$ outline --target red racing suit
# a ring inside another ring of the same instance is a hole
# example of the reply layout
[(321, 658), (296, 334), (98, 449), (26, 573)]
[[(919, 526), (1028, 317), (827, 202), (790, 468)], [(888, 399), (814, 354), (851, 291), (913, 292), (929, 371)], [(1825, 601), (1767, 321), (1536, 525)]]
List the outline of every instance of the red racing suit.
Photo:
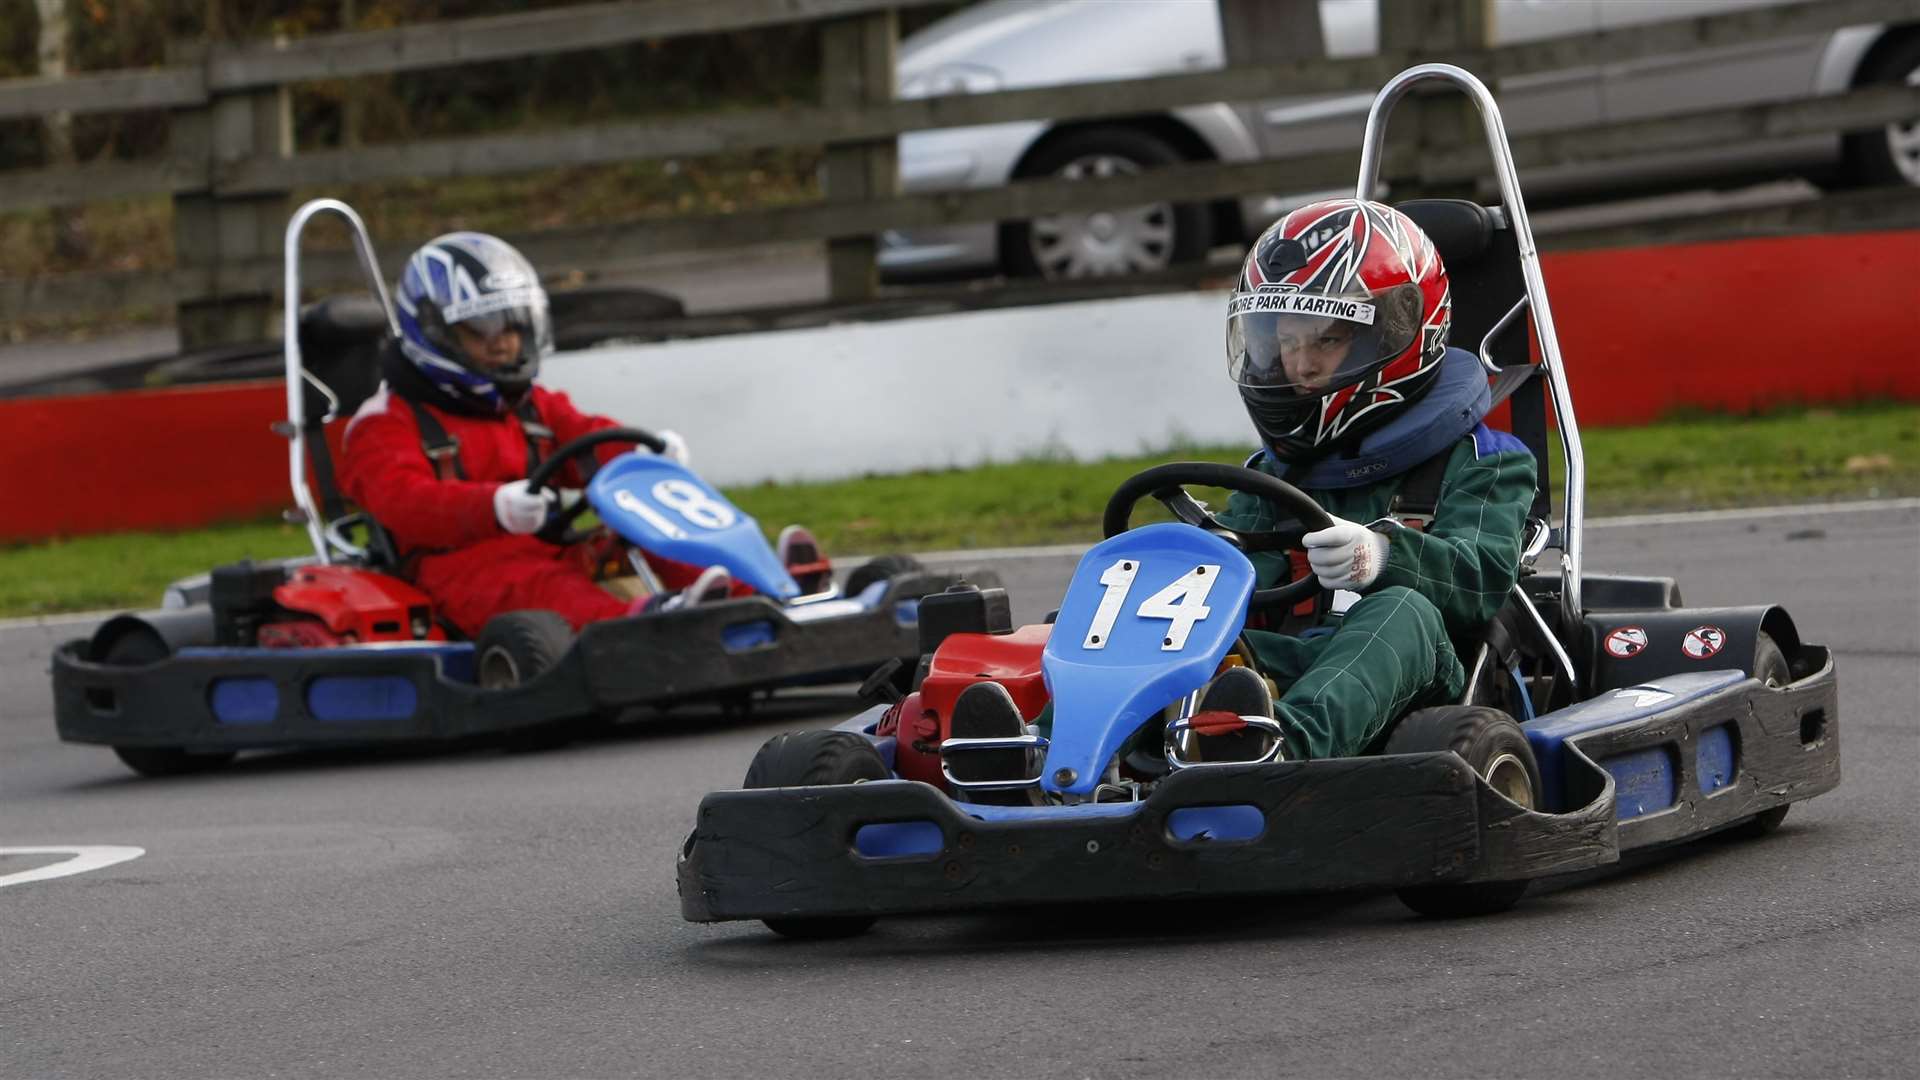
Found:
[[(505, 532), (495, 518), (494, 493), (501, 484), (529, 476), (531, 460), (544, 460), (556, 447), (588, 433), (618, 425), (611, 419), (580, 413), (565, 394), (534, 386), (523, 407), (552, 433), (531, 441), (519, 415), (463, 415), (404, 397), (385, 384), (351, 419), (343, 439), (342, 484), (345, 493), (391, 533), (409, 578), (434, 600), (438, 613), (467, 636), (475, 636), (492, 616), (511, 610), (542, 608), (558, 612), (578, 629), (589, 622), (625, 614), (630, 604), (594, 584), (591, 553)], [(428, 456), (416, 409), (425, 410), (457, 443), (448, 462), (438, 467)], [(608, 443), (595, 449), (601, 463), (632, 449), (630, 443)], [(556, 477), (556, 486), (583, 486), (577, 461)], [(680, 574), (662, 573), (670, 584), (679, 584)]]

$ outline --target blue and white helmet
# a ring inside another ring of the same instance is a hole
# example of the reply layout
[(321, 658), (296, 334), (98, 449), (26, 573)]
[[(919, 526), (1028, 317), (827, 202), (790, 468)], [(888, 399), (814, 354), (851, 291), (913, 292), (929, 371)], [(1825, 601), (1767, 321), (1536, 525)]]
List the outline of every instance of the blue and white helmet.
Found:
[[(520, 399), (533, 382), (543, 358), (554, 350), (548, 299), (532, 266), (515, 248), (494, 236), (475, 232), (454, 232), (429, 241), (409, 258), (397, 290), (401, 352), (431, 384), (452, 397), (501, 413)], [(484, 367), (474, 362), (453, 334), (456, 325), (488, 338), (510, 328), (519, 330), (522, 339), (517, 357), (504, 366)]]

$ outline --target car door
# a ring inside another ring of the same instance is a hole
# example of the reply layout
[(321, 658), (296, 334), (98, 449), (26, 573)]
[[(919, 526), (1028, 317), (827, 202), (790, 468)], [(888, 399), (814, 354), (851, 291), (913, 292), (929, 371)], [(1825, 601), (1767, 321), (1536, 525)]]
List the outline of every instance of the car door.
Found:
[[(1666, 114), (1795, 97), (1812, 91), (1827, 34), (1771, 39), (1730, 47), (1651, 56), (1602, 67), (1601, 85), (1603, 115), (1607, 121), (1630, 120)], [(1675, 19), (1710, 16), (1781, 4), (1784, 0), (1664, 0), (1660, 3), (1618, 2), (1599, 4), (1600, 27), (1611, 30)]]

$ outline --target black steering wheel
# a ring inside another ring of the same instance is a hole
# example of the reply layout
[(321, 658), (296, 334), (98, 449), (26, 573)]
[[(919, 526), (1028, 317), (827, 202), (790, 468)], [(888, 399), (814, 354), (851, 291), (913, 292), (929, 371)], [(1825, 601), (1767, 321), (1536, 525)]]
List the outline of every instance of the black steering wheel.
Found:
[[(1333, 526), (1333, 520), (1313, 499), (1287, 482), (1253, 469), (1207, 462), (1176, 462), (1149, 468), (1122, 482), (1108, 502), (1103, 519), (1104, 536), (1110, 538), (1129, 529), (1133, 508), (1143, 497), (1154, 497), (1180, 521), (1200, 528), (1229, 541), (1246, 553), (1299, 550), (1304, 534)], [(1186, 484), (1206, 485), (1248, 494), (1268, 501), (1296, 520), (1296, 528), (1253, 532), (1240, 531), (1225, 525), (1184, 489)], [(1256, 608), (1295, 604), (1310, 597), (1322, 587), (1311, 572), (1285, 585), (1255, 591), (1249, 603)]]
[[(644, 446), (656, 453), (664, 453), (667, 443), (651, 433), (638, 429), (621, 427), (595, 431), (574, 439), (559, 447), (548, 457), (536, 466), (527, 479), (529, 492), (536, 494), (546, 489), (554, 477), (567, 462), (609, 442), (631, 442)], [(591, 538), (592, 531), (572, 528), (573, 523), (591, 507), (585, 498), (580, 498), (571, 505), (560, 508), (534, 535), (541, 540), (561, 546), (568, 546)]]

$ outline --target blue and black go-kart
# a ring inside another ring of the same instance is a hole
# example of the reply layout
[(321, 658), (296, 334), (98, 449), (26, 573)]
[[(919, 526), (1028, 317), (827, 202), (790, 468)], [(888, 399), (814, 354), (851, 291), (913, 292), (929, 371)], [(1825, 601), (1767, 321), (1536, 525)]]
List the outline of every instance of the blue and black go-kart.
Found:
[[(696, 922), (757, 919), (790, 936), (857, 934), (882, 915), (1055, 903), (1391, 888), (1420, 913), (1456, 916), (1500, 911), (1518, 901), (1532, 879), (1611, 864), (1625, 851), (1680, 842), (1723, 829), (1770, 832), (1794, 803), (1834, 788), (1839, 777), (1835, 671), (1827, 648), (1804, 642), (1780, 607), (1684, 608), (1673, 580), (1582, 571), (1583, 458), (1550, 311), (1496, 106), (1484, 86), (1460, 68), (1431, 64), (1403, 72), (1380, 93), (1369, 116), (1359, 195), (1373, 192), (1386, 115), (1414, 82), (1449, 81), (1473, 97), (1492, 143), (1504, 208), (1440, 199), (1401, 204), (1437, 243), (1453, 279), (1455, 340), (1480, 343), (1479, 363), (1442, 375), (1443, 385), (1470, 385), (1484, 403), (1511, 400), (1514, 432), (1537, 456), (1540, 483), (1517, 580), (1501, 613), (1477, 640), (1456, 642), (1470, 678), (1459, 701), (1401, 715), (1361, 757), (1282, 761), (1277, 721), (1242, 717), (1254, 749), (1232, 761), (1206, 760), (1198, 691), (1226, 665), (1252, 660), (1238, 639), (1251, 614), (1281, 615), (1320, 587), (1313, 577), (1259, 591), (1247, 552), (1285, 548), (1327, 519), (1306, 494), (1262, 472), (1205, 463), (1164, 464), (1124, 482), (1106, 509), (1106, 539), (1082, 557), (1052, 624), (1012, 630), (1001, 590), (954, 591), (921, 605), (922, 658), (909, 694), (830, 729), (778, 735), (753, 760), (743, 789), (708, 794), (678, 862), (682, 915)], [(960, 691), (987, 678), (1003, 684), (1028, 725), (1024, 735), (954, 738), (951, 720)], [(1298, 530), (1248, 535), (1227, 528), (1185, 491), (1184, 484), (1231, 488), (1270, 500)], [(1552, 527), (1546, 413), (1550, 403), (1564, 442), (1562, 523)], [(1178, 520), (1128, 528), (1136, 501), (1157, 497)], [(1531, 363), (1519, 315), (1530, 309), (1542, 356)], [(1560, 552), (1558, 569), (1536, 564), (1549, 549)]]
[[(284, 330), (289, 419), (275, 428), (290, 439), (290, 486), (315, 550), (311, 557), (224, 566), (169, 587), (161, 609), (113, 616), (90, 636), (60, 645), (51, 663), (56, 722), (62, 740), (110, 745), (128, 766), (145, 775), (177, 774), (224, 764), (239, 750), (457, 740), (498, 734), (527, 747), (562, 741), (588, 721), (611, 719), (628, 708), (706, 699), (736, 705), (758, 690), (861, 679), (889, 660), (918, 656), (917, 602), (961, 582), (957, 575), (927, 572), (909, 557), (883, 556), (854, 569), (843, 584), (806, 594), (770, 548), (756, 521), (689, 470), (663, 457), (623, 455), (595, 471), (583, 492), (539, 534), (560, 545), (587, 538), (574, 524), (589, 509), (623, 542), (609, 586), (659, 590), (641, 551), (697, 566), (721, 565), (756, 594), (594, 623), (578, 634), (555, 612), (532, 610), (496, 616), (474, 641), (451, 640), (426, 596), (403, 578), (392, 544), (378, 523), (346, 506), (335, 485), (324, 428), (355, 405), (304, 364), (303, 346), (327, 353), (338, 383), (370, 391), (374, 349), (396, 326), (367, 231), (350, 206), (316, 199), (293, 215), (286, 235), (287, 297), (299, 297), (299, 239), (308, 220), (325, 211), (346, 219), (377, 307), (349, 296), (296, 311), (290, 298)], [(607, 440), (663, 446), (647, 431), (620, 429), (593, 433), (558, 448), (528, 478), (537, 490)]]

